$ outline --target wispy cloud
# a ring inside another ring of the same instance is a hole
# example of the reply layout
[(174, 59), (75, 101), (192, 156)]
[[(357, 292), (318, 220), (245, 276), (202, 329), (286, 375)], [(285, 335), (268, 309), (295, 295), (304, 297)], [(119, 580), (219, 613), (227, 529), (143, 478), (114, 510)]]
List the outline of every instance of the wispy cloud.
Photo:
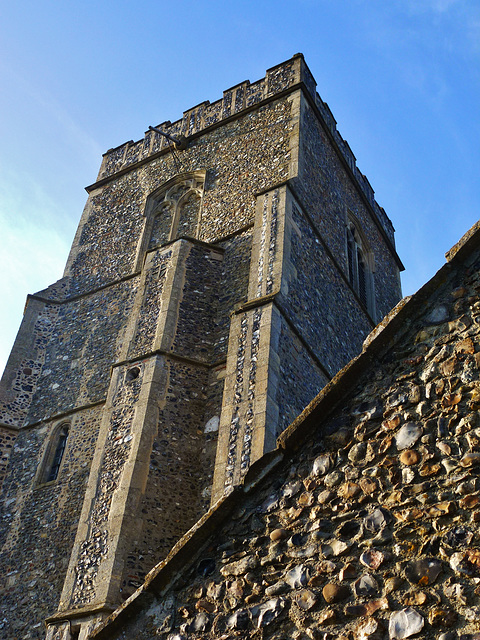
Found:
[(62, 276), (64, 266), (70, 242), (70, 238), (60, 230), (55, 222), (58, 218), (58, 208), (37, 183), (26, 174), (16, 174), (3, 168), (1, 172), (0, 189), (0, 226), (2, 242), (2, 248), (0, 252), (0, 298), (3, 302), (3, 311), (0, 315), (0, 330), (2, 337), (0, 344), (0, 375), (3, 370), (20, 323), (27, 294), (44, 288)]
[(40, 85), (3, 60), (0, 64), (0, 70), (4, 82), (9, 86), (9, 90), (14, 92), (18, 100), (23, 99), (30, 103), (30, 110), (36, 109), (44, 112), (45, 121), (50, 122), (50, 127), (55, 129), (56, 135), (60, 136), (72, 146), (78, 154), (83, 155), (89, 158), (94, 158), (96, 162), (103, 151), (100, 145), (70, 114), (67, 108), (62, 105), (46, 88)]

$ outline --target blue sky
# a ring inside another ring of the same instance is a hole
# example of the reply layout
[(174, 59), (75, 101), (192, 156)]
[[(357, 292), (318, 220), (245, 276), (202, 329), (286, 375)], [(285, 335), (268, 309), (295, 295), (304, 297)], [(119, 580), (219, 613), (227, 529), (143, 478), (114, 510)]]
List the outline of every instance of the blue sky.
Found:
[(226, 89), (248, 78), (252, 82), (264, 76), (265, 70), (301, 51), (318, 83), (318, 91), (334, 113), (340, 132), (347, 140), (397, 231), (397, 248), (406, 268), (403, 278), (404, 295), (414, 292), (444, 263), (444, 254), (480, 216), (480, 0), (314, 0), (246, 2), (135, 0), (18, 0), (14, 2), (1, 2), (0, 43), (0, 253), (0, 371), (4, 366), (20, 322), (26, 296), (61, 278), (68, 251), (86, 199), (83, 187), (95, 181), (103, 152), (126, 141), (141, 138), (149, 125), (180, 118), (183, 111), (205, 100), (216, 101)]

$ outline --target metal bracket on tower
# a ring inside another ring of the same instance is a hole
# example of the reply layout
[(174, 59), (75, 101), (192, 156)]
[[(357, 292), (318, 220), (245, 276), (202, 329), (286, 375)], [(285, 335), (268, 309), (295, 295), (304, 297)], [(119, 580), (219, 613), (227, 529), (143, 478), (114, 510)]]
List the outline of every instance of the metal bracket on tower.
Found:
[(182, 150), (186, 149), (187, 145), (187, 139), (183, 136), (175, 137), (155, 127), (149, 126), (149, 130), (154, 131), (166, 138), (170, 141), (174, 143), (176, 150)]

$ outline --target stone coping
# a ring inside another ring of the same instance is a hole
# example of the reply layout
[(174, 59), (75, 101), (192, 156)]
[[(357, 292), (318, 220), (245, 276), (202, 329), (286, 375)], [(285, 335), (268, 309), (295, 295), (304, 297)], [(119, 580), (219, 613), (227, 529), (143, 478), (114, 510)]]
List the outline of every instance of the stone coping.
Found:
[[(356, 163), (356, 159), (347, 142), (338, 131), (336, 122), (327, 103), (323, 101), (316, 89), (316, 82), (308, 66), (302, 53), (296, 53), (291, 58), (268, 69), (264, 77), (252, 83), (248, 80), (239, 83), (223, 92), (223, 97), (212, 103), (204, 101), (183, 112), (183, 117), (174, 122), (166, 121), (157, 126), (174, 136), (183, 136), (188, 142), (219, 126), (223, 125), (270, 102), (300, 89), (304, 91), (307, 98), (316, 111), (341, 159), (350, 172), (362, 195), (373, 210), (374, 218), (392, 246), (395, 255), (393, 224), (383, 209), (375, 200), (375, 193), (367, 178), (359, 169)], [(171, 151), (171, 143), (154, 131), (148, 130), (143, 138), (136, 141), (131, 140), (109, 150), (103, 154), (103, 161), (96, 182), (86, 187), (88, 193), (109, 182)], [(403, 268), (400, 262), (398, 267)]]

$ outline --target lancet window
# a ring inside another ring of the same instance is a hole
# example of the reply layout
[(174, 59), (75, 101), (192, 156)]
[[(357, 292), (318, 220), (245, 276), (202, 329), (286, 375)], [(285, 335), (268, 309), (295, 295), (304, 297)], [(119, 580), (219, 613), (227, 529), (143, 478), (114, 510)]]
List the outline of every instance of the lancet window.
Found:
[(372, 263), (373, 259), (372, 253), (368, 249), (365, 241), (357, 226), (353, 222), (349, 221), (346, 228), (346, 241), (347, 257), (348, 279), (351, 285), (361, 302), (367, 309), (372, 316), (374, 316), (373, 275)]
[(56, 480), (59, 474), (67, 443), (69, 431), (69, 423), (61, 423), (54, 431), (47, 448), (38, 478), (39, 483), (43, 483), (52, 482)]

